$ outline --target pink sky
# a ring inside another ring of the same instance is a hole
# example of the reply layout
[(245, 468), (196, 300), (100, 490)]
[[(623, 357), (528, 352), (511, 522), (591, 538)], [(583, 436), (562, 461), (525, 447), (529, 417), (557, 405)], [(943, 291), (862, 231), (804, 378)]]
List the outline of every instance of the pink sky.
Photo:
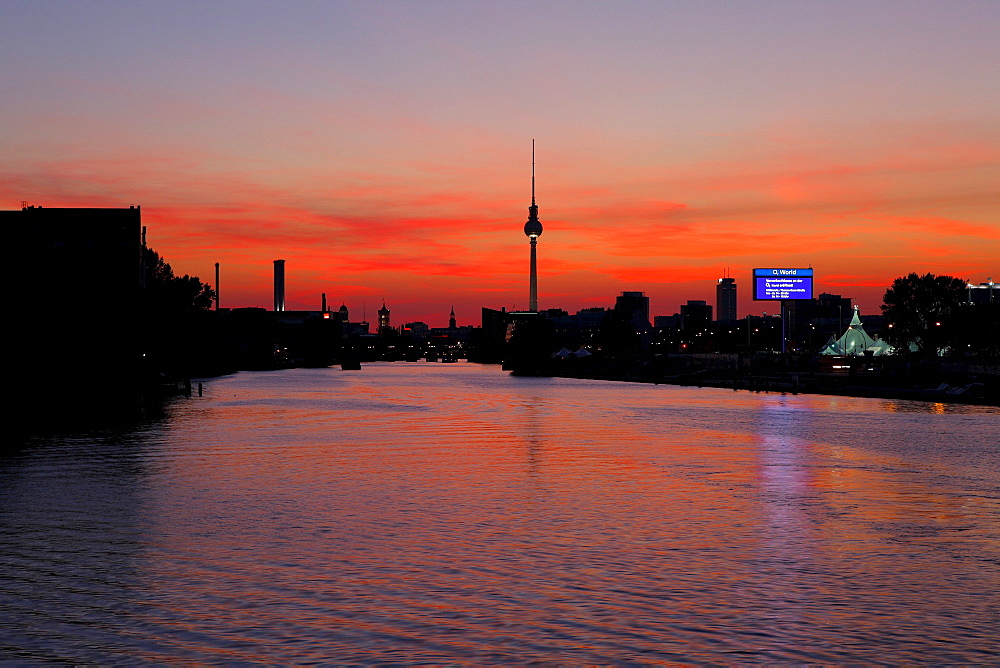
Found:
[(646, 291), (654, 314), (673, 314), (686, 299), (714, 300), (715, 281), (727, 270), (739, 283), (740, 315), (768, 310), (769, 304), (750, 301), (750, 270), (764, 266), (815, 267), (818, 290), (854, 297), (864, 313), (877, 312), (883, 291), (895, 277), (913, 271), (951, 274), (977, 283), (1000, 276), (1000, 5), (987, 2), (301, 2), (76, 3), (9, 0), (0, 7), (0, 206), (142, 206), (149, 243), (179, 271), (214, 281), (214, 262), (221, 262), (223, 306), (271, 306), (271, 260), (286, 259), (288, 308), (318, 308), (321, 294), (371, 320), (384, 297), (396, 324), (416, 319), (443, 326), (454, 303), (460, 324), (479, 324), (479, 306), (527, 307), (528, 243), (522, 232), (530, 197), (531, 139), (537, 140), (537, 195), (544, 232), (539, 241), (539, 307), (609, 306), (623, 289)]

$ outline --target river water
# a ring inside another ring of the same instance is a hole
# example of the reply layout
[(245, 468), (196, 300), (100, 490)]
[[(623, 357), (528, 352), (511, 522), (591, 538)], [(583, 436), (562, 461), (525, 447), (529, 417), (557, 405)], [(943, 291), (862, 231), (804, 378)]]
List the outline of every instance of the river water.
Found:
[(490, 365), (370, 363), (360, 372), (333, 368), (241, 373), (207, 381), (204, 396), (174, 400), (162, 416), (125, 429), (31, 437), (23, 447), (0, 458), (0, 662), (94, 662), (447, 663), (795, 662), (996, 663), (1000, 639), (1000, 408), (841, 397), (769, 394), (567, 379), (515, 378)]

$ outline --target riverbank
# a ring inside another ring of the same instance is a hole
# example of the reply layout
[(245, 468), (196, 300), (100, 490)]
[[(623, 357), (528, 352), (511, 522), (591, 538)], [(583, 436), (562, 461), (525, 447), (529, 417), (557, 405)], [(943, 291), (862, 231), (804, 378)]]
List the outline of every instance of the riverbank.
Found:
[(598, 360), (554, 360), (551, 364), (511, 369), (517, 375), (535, 375), (602, 380), (719, 388), (738, 391), (816, 394), (1000, 406), (1000, 376), (997, 364), (990, 361), (921, 360), (856, 358), (821, 359), (801, 356), (678, 355), (666, 356), (648, 364), (624, 364)]
[(869, 383), (843, 382), (836, 378), (812, 379), (757, 376), (742, 378), (712, 378), (693, 374), (685, 377), (652, 378), (644, 377), (594, 377), (594, 379), (627, 382), (635, 382), (729, 389), (740, 391), (792, 394), (814, 394), (927, 401), (938, 403), (952, 403), (1000, 406), (1000, 396), (982, 394), (982, 389), (973, 384), (952, 386), (944, 382), (933, 388), (913, 387), (892, 387)]

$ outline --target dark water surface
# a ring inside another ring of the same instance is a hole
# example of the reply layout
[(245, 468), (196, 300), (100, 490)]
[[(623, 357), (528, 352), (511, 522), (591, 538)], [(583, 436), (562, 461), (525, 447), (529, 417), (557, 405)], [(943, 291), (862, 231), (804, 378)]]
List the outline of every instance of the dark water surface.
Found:
[(1000, 413), (996, 408), (821, 396), (793, 396), (565, 379), (513, 378), (492, 366), (399, 363), (367, 365), (361, 372), (317, 369), (239, 374), (207, 382), (205, 397), (176, 400), (163, 419), (128, 430), (31, 439), (23, 450), (0, 458), (0, 660), (76, 662), (458, 663), (789, 662), (985, 663), (998, 661), (1000, 621)]

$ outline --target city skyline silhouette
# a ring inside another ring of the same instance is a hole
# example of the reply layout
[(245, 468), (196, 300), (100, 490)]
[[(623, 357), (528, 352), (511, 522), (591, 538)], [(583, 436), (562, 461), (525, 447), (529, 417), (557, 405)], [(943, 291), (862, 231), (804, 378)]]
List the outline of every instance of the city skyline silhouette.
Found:
[(389, 299), (396, 321), (446, 322), (452, 304), (463, 322), (474, 323), (479, 306), (529, 309), (523, 231), (527, 142), (539, 140), (538, 171), (544, 175), (545, 243), (540, 245), (538, 308), (580, 309), (605, 305), (622, 291), (645, 291), (653, 313), (672, 313), (689, 298), (715, 302), (715, 286), (725, 272), (737, 279), (739, 317), (767, 309), (751, 300), (748, 276), (754, 267), (815, 267), (817, 291), (851, 296), (865, 313), (875, 313), (891, 280), (910, 272), (954, 275), (978, 283), (995, 276), (1000, 249), (1000, 139), (1000, 99), (983, 93), (1000, 53), (997, 4), (880, 3), (876, 6), (659, 4), (642, 6), (539, 4), (528, 13), (504, 4), (305, 5), (244, 7), (225, 2), (173, 6), (12, 2), (5, 5), (0, 82), (9, 94), (0, 113), (0, 208), (142, 206), (151, 244), (179, 271), (213, 282), (214, 264), (221, 263), (223, 306), (271, 306), (273, 259), (287, 260), (287, 309), (318, 309), (321, 295), (359, 311)]

